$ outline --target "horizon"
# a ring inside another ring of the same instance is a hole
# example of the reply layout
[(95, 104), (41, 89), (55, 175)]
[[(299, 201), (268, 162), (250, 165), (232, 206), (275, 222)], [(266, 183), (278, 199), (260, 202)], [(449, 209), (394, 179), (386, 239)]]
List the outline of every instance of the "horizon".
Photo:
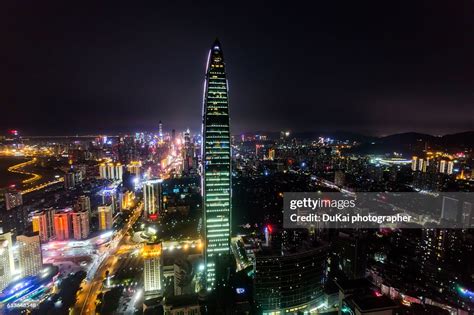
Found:
[[(381, 138), (398, 135), (407, 134), (417, 134), (435, 137), (441, 137), (469, 133), (474, 133), (474, 130), (466, 130), (457, 132), (437, 134), (412, 131), (404, 131), (386, 134), (377, 135), (375, 134), (369, 134), (347, 130), (323, 131), (318, 130), (310, 131), (294, 131), (282, 128), (284, 129), (277, 131), (262, 130), (252, 131), (246, 131), (237, 133), (231, 132), (232, 136), (249, 135), (257, 135), (261, 134), (265, 135), (272, 134), (276, 135), (284, 130), (290, 131), (293, 134), (299, 135), (304, 134), (318, 134), (322, 135), (341, 134), (351, 134), (355, 136), (359, 136), (377, 138)], [(19, 136), (23, 138), (34, 137), (39, 137), (43, 138), (52, 137), (85, 137), (108, 136), (116, 137), (121, 136), (128, 136), (137, 133), (157, 133), (158, 129), (153, 131), (147, 130), (141, 130), (118, 132), (107, 132), (87, 133), (65, 134), (22, 134), (20, 130)], [(202, 132), (194, 132), (190, 128), (191, 134), (200, 135)], [(170, 133), (173, 129), (163, 129), (166, 133)], [(180, 130), (174, 129), (179, 132), (186, 130), (187, 128)], [(4, 136), (8, 135), (7, 131)]]

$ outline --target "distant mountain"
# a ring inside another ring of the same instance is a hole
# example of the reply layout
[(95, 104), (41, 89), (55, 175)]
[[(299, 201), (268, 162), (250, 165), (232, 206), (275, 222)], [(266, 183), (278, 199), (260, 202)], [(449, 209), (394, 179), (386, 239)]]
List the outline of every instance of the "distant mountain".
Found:
[(442, 137), (441, 138), (441, 144), (447, 146), (456, 146), (462, 148), (462, 147), (469, 148), (474, 148), (474, 131), (469, 131), (465, 132), (446, 135)]
[[(343, 141), (347, 140), (351, 142), (358, 142), (363, 143), (371, 141), (378, 138), (352, 132), (342, 131), (336, 131), (332, 132), (324, 131), (311, 131), (309, 132), (292, 132), (290, 138), (295, 138), (301, 140), (316, 140), (320, 137), (329, 138), (338, 140)], [(280, 139), (280, 133), (272, 131), (256, 131), (254, 132), (245, 132), (244, 135), (265, 135), (269, 137), (269, 139)], [(242, 135), (236, 135), (237, 138)]]
[[(414, 154), (418, 154), (425, 149), (435, 150), (463, 151), (466, 149), (474, 149), (474, 131), (469, 131), (441, 136), (435, 136), (427, 134), (412, 132), (400, 133), (382, 137), (373, 137), (351, 132), (343, 131), (328, 132), (324, 131), (315, 131), (311, 132), (296, 132), (291, 134), (290, 138), (294, 138), (302, 140), (317, 140), (319, 137), (330, 138), (342, 141), (356, 142), (361, 143), (346, 152), (365, 154), (390, 154), (394, 152), (401, 153), (407, 156)], [(271, 132), (259, 131), (245, 133), (245, 135), (265, 135), (274, 140), (280, 137), (280, 132)]]
[(319, 137), (329, 138), (341, 141), (357, 142), (362, 143), (373, 141), (377, 138), (356, 133), (352, 132), (342, 131), (327, 132), (323, 131), (317, 132), (298, 132), (294, 134), (294, 137), (300, 139), (316, 139)]
[(461, 151), (474, 148), (474, 131), (469, 131), (467, 132), (459, 133), (442, 136), (434, 136), (426, 134), (412, 132), (396, 134), (379, 138), (352, 148), (350, 152), (354, 153), (369, 154), (386, 154), (396, 152), (406, 155), (421, 153), (424, 149), (433, 150), (438, 150)]

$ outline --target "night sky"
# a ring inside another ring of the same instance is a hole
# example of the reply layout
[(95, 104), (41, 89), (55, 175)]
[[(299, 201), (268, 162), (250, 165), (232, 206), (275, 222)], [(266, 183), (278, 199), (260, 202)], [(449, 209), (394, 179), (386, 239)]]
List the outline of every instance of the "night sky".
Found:
[(208, 50), (217, 36), (221, 41), (226, 61), (230, 90), (231, 127), (233, 132), (290, 130), (297, 131), (350, 131), (376, 135), (413, 131), (441, 134), (474, 129), (474, 1), (325, 1), (287, 2), (288, 6), (278, 6), (275, 1), (231, 1), (186, 3), (181, 1), (108, 1), (91, 1), (73, 6), (67, 1), (11, 1), (0, 3), (0, 130), (15, 128), (28, 135), (110, 133), (157, 129), (159, 119), (163, 121), (165, 130), (191, 128), (192, 132), (200, 130), (203, 81)]

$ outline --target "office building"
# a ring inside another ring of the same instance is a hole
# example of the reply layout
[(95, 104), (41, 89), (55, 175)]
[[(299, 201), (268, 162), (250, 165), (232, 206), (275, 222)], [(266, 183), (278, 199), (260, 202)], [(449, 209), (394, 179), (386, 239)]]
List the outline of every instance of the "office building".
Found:
[(228, 255), (230, 250), (231, 214), (231, 157), (228, 94), (228, 87), (223, 53), (221, 45), (216, 39), (209, 53), (206, 75), (203, 105), (203, 122), (202, 161), (203, 165), (202, 180), (202, 185), (204, 212), (204, 220), (206, 244), (205, 253), (206, 284), (208, 291), (216, 287), (216, 260), (220, 260), (218, 256)]
[(255, 269), (255, 299), (261, 309), (263, 314), (293, 314), (306, 312), (316, 307), (322, 303), (323, 299), (323, 291), (326, 278), (326, 263), (329, 248), (326, 244), (319, 246), (302, 246), (291, 252), (272, 247), (265, 248), (262, 252), (256, 254)]

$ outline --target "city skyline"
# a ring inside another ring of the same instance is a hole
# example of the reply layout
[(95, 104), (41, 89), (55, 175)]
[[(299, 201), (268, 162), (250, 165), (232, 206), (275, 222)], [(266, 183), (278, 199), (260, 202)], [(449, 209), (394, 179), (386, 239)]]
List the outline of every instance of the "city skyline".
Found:
[[(19, 4), (7, 4), (2, 17), (6, 41), (5, 54), (7, 67), (2, 71), (0, 80), (5, 89), (0, 101), (9, 110), (0, 123), (5, 129), (19, 129), (24, 134), (39, 135), (131, 132), (135, 130), (156, 130), (159, 120), (175, 129), (199, 130), (199, 121), (202, 74), (206, 60), (204, 42), (217, 36), (225, 43), (233, 63), (228, 70), (233, 78), (230, 93), (233, 104), (233, 133), (262, 130), (277, 131), (283, 128), (295, 131), (340, 130), (376, 135), (413, 131), (435, 134), (445, 134), (474, 129), (472, 118), (473, 47), (468, 40), (474, 32), (474, 24), (466, 13), (472, 4), (465, 3), (465, 7), (432, 1), (429, 8), (422, 4), (407, 5), (402, 2), (389, 8), (375, 3), (340, 6), (320, 3), (317, 10), (273, 7), (271, 16), (262, 4), (256, 4), (251, 11), (237, 5), (224, 6), (226, 14), (216, 15), (220, 7), (211, 6), (177, 8), (172, 5), (149, 8), (138, 6), (132, 8), (82, 5), (71, 11), (65, 7), (51, 4), (38, 7)], [(217, 16), (220, 27), (216, 30), (201, 22), (211, 16)], [(437, 23), (441, 16), (446, 23)]]
[(295, 4), (206, 2), (189, 4), (109, 4), (17, 3), (0, 4), (0, 31), (5, 46), (0, 55), (7, 65), (0, 72), (0, 127), (0, 314), (50, 314), (197, 315), (201, 314), (294, 315), (370, 314), (375, 315), (461, 315), (474, 313), (474, 264), (465, 263), (474, 260), (474, 73), (474, 1), (448, 5), (442, 1), (384, 3), (371, 0), (367, 2)]

